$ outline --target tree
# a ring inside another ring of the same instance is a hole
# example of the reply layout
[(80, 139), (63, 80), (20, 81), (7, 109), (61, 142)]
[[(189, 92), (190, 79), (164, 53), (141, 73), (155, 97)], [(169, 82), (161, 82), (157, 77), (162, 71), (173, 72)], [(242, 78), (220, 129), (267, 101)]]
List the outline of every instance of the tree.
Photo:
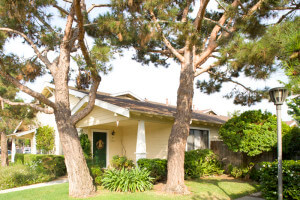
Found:
[(13, 131), (17, 128), (19, 124), (23, 123), (23, 125), (30, 124), (31, 120), (34, 116), (34, 114), (33, 110), (26, 106), (16, 106), (14, 107), (3, 103), (6, 101), (1, 98), (4, 97), (7, 99), (10, 99), (13, 103), (17, 104), (22, 102), (22, 100), (21, 99), (17, 99), (16, 96), (18, 89), (8, 82), (0, 77), (0, 100), (1, 104), (0, 115), (0, 121), (1, 143), (1, 166), (8, 166), (8, 154), (7, 139), (7, 135), (13, 133)]
[[(242, 0), (226, 1), (216, 1), (219, 7), (213, 10), (207, 8), (209, 0), (201, 0), (198, 7), (197, 1), (192, 0), (180, 1), (170, 1), (162, 0), (152, 1), (112, 0), (112, 12), (98, 18), (94, 27), (87, 31), (90, 35), (101, 39), (121, 48), (135, 47), (136, 52), (134, 59), (144, 64), (153, 63), (157, 65), (169, 66), (167, 59), (171, 58), (181, 65), (180, 80), (177, 96), (177, 106), (174, 124), (168, 142), (168, 175), (166, 187), (166, 192), (184, 193), (188, 192), (184, 182), (184, 153), (190, 125), (192, 109), (193, 87), (195, 77), (205, 73), (210, 75), (210, 81), (201, 80), (197, 84), (201, 91), (209, 94), (220, 91), (222, 84), (228, 82), (236, 84), (241, 90), (237, 88), (226, 96), (233, 98), (235, 103), (245, 105), (251, 105), (259, 101), (266, 96), (264, 88), (253, 89), (240, 83), (236, 78), (242, 75), (259, 80), (266, 79), (277, 68), (273, 66), (275, 56), (271, 59), (264, 57), (264, 51), (254, 51), (256, 43), (265, 32), (266, 26), (264, 19), (275, 17), (277, 10), (287, 10), (291, 13), (300, 7), (293, 1), (276, 1), (258, 0), (248, 1)], [(273, 51), (275, 49), (267, 49)]]
[(300, 96), (298, 96), (294, 98), (287, 102), (288, 108), (289, 106), (288, 114), (292, 116), (294, 119), (295, 120), (296, 120), (299, 126), (300, 122)]
[(47, 125), (47, 126), (40, 127), (37, 129), (36, 136), (36, 145), (37, 149), (41, 150), (46, 152), (53, 151), (54, 145), (54, 134), (55, 136), (54, 128)]
[[(251, 157), (256, 156), (264, 152), (270, 151), (276, 146), (277, 142), (277, 121), (276, 116), (271, 114), (272, 113), (264, 112), (264, 113), (260, 110), (253, 110), (244, 112), (239, 116), (234, 116), (221, 126), (219, 133), (223, 142), (227, 145), (229, 149), (235, 152), (240, 152), (246, 155)], [(283, 136), (289, 131), (289, 127), (284, 123), (282, 123), (283, 131)]]
[[(110, 59), (110, 50), (108, 46), (101, 46), (99, 41), (97, 47), (93, 48), (89, 51), (84, 41), (85, 33), (85, 27), (89, 27), (88, 15), (93, 8), (107, 6), (106, 4), (97, 5), (93, 5), (87, 10), (84, 0), (64, 0), (66, 10), (60, 6), (60, 2), (53, 0), (40, 0), (36, 1), (26, 0), (22, 1), (6, 0), (0, 0), (0, 19), (1, 47), (11, 39), (20, 38), (34, 50), (35, 55), (31, 58), (21, 58), (16, 55), (6, 53), (4, 49), (1, 48), (0, 75), (2, 78), (10, 82), (19, 89), (35, 98), (37, 102), (28, 104), (20, 103), (17, 105), (28, 105), (41, 112), (49, 114), (54, 114), (58, 131), (64, 154), (69, 181), (69, 195), (73, 197), (84, 197), (90, 195), (96, 191), (95, 187), (84, 157), (75, 125), (92, 110), (95, 101), (97, 89), (101, 80), (99, 73), (101, 71), (107, 72), (108, 68), (105, 63)], [(68, 83), (71, 71), (70, 68), (71, 52), (78, 65), (76, 83), (78, 88), (89, 88), (89, 101), (86, 107), (82, 110), (72, 115), (70, 108)], [(55, 88), (55, 102), (52, 102), (40, 93), (34, 91), (24, 84), (29, 81), (34, 81), (36, 77), (44, 74), (48, 73), (52, 75)], [(56, 22), (53, 22), (53, 15), (64, 21), (64, 27), (58, 27)], [(15, 104), (7, 99), (2, 98), (4, 102), (11, 105)], [(49, 52), (56, 57), (53, 59), (49, 59)], [(12, 76), (12, 73), (18, 73), (16, 77)]]

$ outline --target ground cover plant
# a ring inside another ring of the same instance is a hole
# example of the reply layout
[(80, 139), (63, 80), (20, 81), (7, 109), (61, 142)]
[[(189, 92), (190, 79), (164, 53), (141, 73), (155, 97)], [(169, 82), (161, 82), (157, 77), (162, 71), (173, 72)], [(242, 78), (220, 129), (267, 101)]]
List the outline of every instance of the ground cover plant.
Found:
[[(252, 193), (256, 191), (256, 185), (250, 182), (246, 182), (226, 177), (224, 175), (220, 177), (215, 177), (185, 181), (186, 184), (189, 188), (192, 193), (188, 195), (180, 195), (164, 194), (157, 190), (157, 185), (154, 186), (154, 190), (152, 190), (140, 193), (140, 192), (133, 193), (111, 192), (107, 190), (98, 190), (98, 193), (93, 197), (85, 198), (85, 200), (129, 200), (141, 200), (139, 199), (148, 200), (158, 199), (163, 200), (205, 200), (214, 199), (225, 200), (234, 199)], [(34, 200), (38, 199), (49, 200), (61, 200), (74, 199), (69, 197), (68, 196), (68, 184), (67, 183), (63, 184), (55, 185), (45, 187), (4, 194), (0, 194), (0, 200)]]
[(103, 187), (111, 191), (132, 192), (137, 192), (135, 191), (142, 192), (148, 190), (150, 190), (153, 186), (152, 182), (153, 178), (149, 176), (150, 172), (146, 169), (145, 168), (141, 169), (137, 167), (136, 168), (128, 169), (122, 168), (124, 169), (118, 170), (120, 169), (110, 169), (106, 170), (103, 176), (102, 183)]

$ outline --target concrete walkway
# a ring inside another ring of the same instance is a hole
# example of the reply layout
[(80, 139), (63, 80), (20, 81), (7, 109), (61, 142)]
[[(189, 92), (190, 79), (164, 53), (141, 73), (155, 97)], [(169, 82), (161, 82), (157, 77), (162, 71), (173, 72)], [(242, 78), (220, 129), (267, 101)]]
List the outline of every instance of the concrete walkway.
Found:
[(258, 193), (249, 194), (251, 195), (245, 196), (234, 200), (264, 200), (261, 196), (261, 192), (256, 192)]
[(8, 193), (10, 192), (21, 191), (23, 190), (37, 188), (47, 186), (59, 184), (68, 182), (68, 178), (66, 177), (62, 177), (58, 179), (56, 179), (56, 180), (44, 183), (42, 183), (31, 185), (23, 186), (15, 188), (12, 188), (4, 190), (0, 190), (0, 194)]

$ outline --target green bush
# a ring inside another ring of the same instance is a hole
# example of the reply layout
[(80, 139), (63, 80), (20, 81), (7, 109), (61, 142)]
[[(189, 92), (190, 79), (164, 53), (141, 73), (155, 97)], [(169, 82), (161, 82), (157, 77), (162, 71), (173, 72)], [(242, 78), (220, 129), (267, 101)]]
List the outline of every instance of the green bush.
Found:
[(300, 156), (300, 128), (298, 127), (293, 127), (288, 133), (284, 135), (282, 140), (283, 140), (282, 146), (283, 148), (283, 157), (286, 159), (294, 159), (298, 156)]
[(55, 133), (54, 128), (47, 125), (47, 126), (40, 127), (37, 129), (36, 136), (36, 147), (38, 150), (42, 150), (48, 152), (53, 150), (55, 141)]
[(185, 172), (185, 178), (198, 178), (205, 175), (222, 174), (223, 172), (221, 164), (218, 159), (217, 155), (212, 152), (212, 151), (208, 149), (202, 149), (204, 150), (197, 149), (199, 150), (194, 150), (186, 152), (185, 153), (185, 160), (184, 164)]
[(19, 164), (20, 163), (12, 165), (11, 165), (7, 167), (0, 167), (0, 190), (8, 189), (11, 188), (16, 187), (33, 184), (37, 183), (46, 182), (54, 179), (55, 177), (50, 174), (45, 172), (46, 171), (37, 170), (35, 167), (27, 165)]
[(15, 163), (24, 164), (24, 155), (27, 155), (25, 154), (20, 154), (16, 153), (15, 156)]
[(144, 168), (144, 169), (137, 168), (127, 169), (123, 168), (122, 170), (112, 169), (106, 170), (103, 176), (102, 183), (103, 187), (111, 191), (130, 192), (134, 192), (138, 191), (140, 192), (144, 191), (149, 190), (153, 187), (152, 180), (154, 179), (149, 176), (150, 172)]
[(82, 131), (79, 137), (81, 146), (83, 150), (84, 155), (86, 159), (91, 158), (91, 143), (89, 139), (87, 134), (84, 134)]
[[(185, 178), (198, 178), (205, 175), (222, 174), (223, 172), (222, 166), (217, 157), (211, 150), (207, 149), (199, 150), (193, 150), (185, 153), (185, 159), (184, 166), (185, 174)], [(167, 160), (163, 159), (139, 159), (137, 162), (139, 167), (144, 168), (150, 171), (150, 176), (154, 178), (154, 182), (158, 182), (167, 178)]]
[(235, 178), (250, 178), (250, 175), (254, 166), (254, 163), (250, 163), (249, 166), (245, 167), (235, 167), (237, 166), (233, 167), (232, 165), (228, 166), (228, 173)]
[(103, 176), (103, 170), (100, 166), (94, 165), (93, 166), (89, 166), (90, 172), (93, 178), (96, 185), (101, 185)]
[(46, 173), (48, 173), (54, 177), (57, 177), (62, 176), (66, 174), (66, 168), (64, 160), (64, 156), (54, 155), (33, 154), (32, 154), (16, 154), (15, 158), (17, 163), (21, 163), (29, 166), (35, 168), (35, 170), (42, 171)]
[(165, 159), (139, 159), (137, 162), (138, 166), (141, 168), (145, 168), (150, 171), (150, 176), (154, 178), (153, 182), (155, 183), (159, 181), (165, 180), (167, 177), (167, 160)]
[[(283, 173), (283, 199), (299, 199), (300, 195), (300, 161), (286, 160), (283, 163), (282, 169)], [(277, 191), (277, 186), (278, 180), (277, 176), (278, 170), (278, 163), (276, 162), (262, 162), (260, 165), (261, 167), (259, 171), (261, 190), (263, 195), (266, 200), (277, 199), (278, 196)]]
[(126, 158), (128, 157), (124, 156), (120, 156), (117, 155), (113, 156), (113, 158), (111, 162), (111, 165), (112, 167), (117, 169), (120, 170), (124, 168), (126, 169), (126, 168), (130, 169), (134, 167), (135, 166), (133, 162), (134, 161)]

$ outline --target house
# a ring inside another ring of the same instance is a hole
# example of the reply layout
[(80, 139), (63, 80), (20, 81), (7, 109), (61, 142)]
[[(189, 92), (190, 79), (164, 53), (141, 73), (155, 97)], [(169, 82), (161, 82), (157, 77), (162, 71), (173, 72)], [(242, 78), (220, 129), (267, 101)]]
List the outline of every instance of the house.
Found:
[[(167, 152), (168, 140), (174, 120), (174, 115), (176, 110), (176, 106), (167, 105), (144, 100), (135, 95), (130, 92), (126, 92), (115, 94), (110, 94), (98, 92), (93, 110), (76, 125), (79, 131), (87, 134), (91, 142), (93, 158), (102, 161), (106, 167), (114, 155), (124, 155), (135, 161), (141, 158), (167, 158)], [(227, 121), (227, 117), (217, 115), (210, 109), (205, 111), (193, 111), (190, 129), (190, 137), (189, 135), (186, 150), (210, 148), (211, 141), (219, 141), (218, 128)], [(88, 101), (88, 91), (80, 91), (75, 88), (70, 87), (69, 91), (70, 95), (70, 105), (72, 114), (77, 112), (85, 107)], [(48, 125), (54, 127), (56, 131), (55, 140), (55, 154), (59, 155), (63, 154), (56, 127), (54, 115), (51, 115), (39, 112), (36, 117), (41, 126)], [(12, 138), (24, 137), (31, 138), (32, 142), (31, 152), (36, 154), (35, 141), (35, 136), (36, 128), (26, 132), (16, 133)], [(41, 93), (54, 102), (54, 85), (47, 83)]]

